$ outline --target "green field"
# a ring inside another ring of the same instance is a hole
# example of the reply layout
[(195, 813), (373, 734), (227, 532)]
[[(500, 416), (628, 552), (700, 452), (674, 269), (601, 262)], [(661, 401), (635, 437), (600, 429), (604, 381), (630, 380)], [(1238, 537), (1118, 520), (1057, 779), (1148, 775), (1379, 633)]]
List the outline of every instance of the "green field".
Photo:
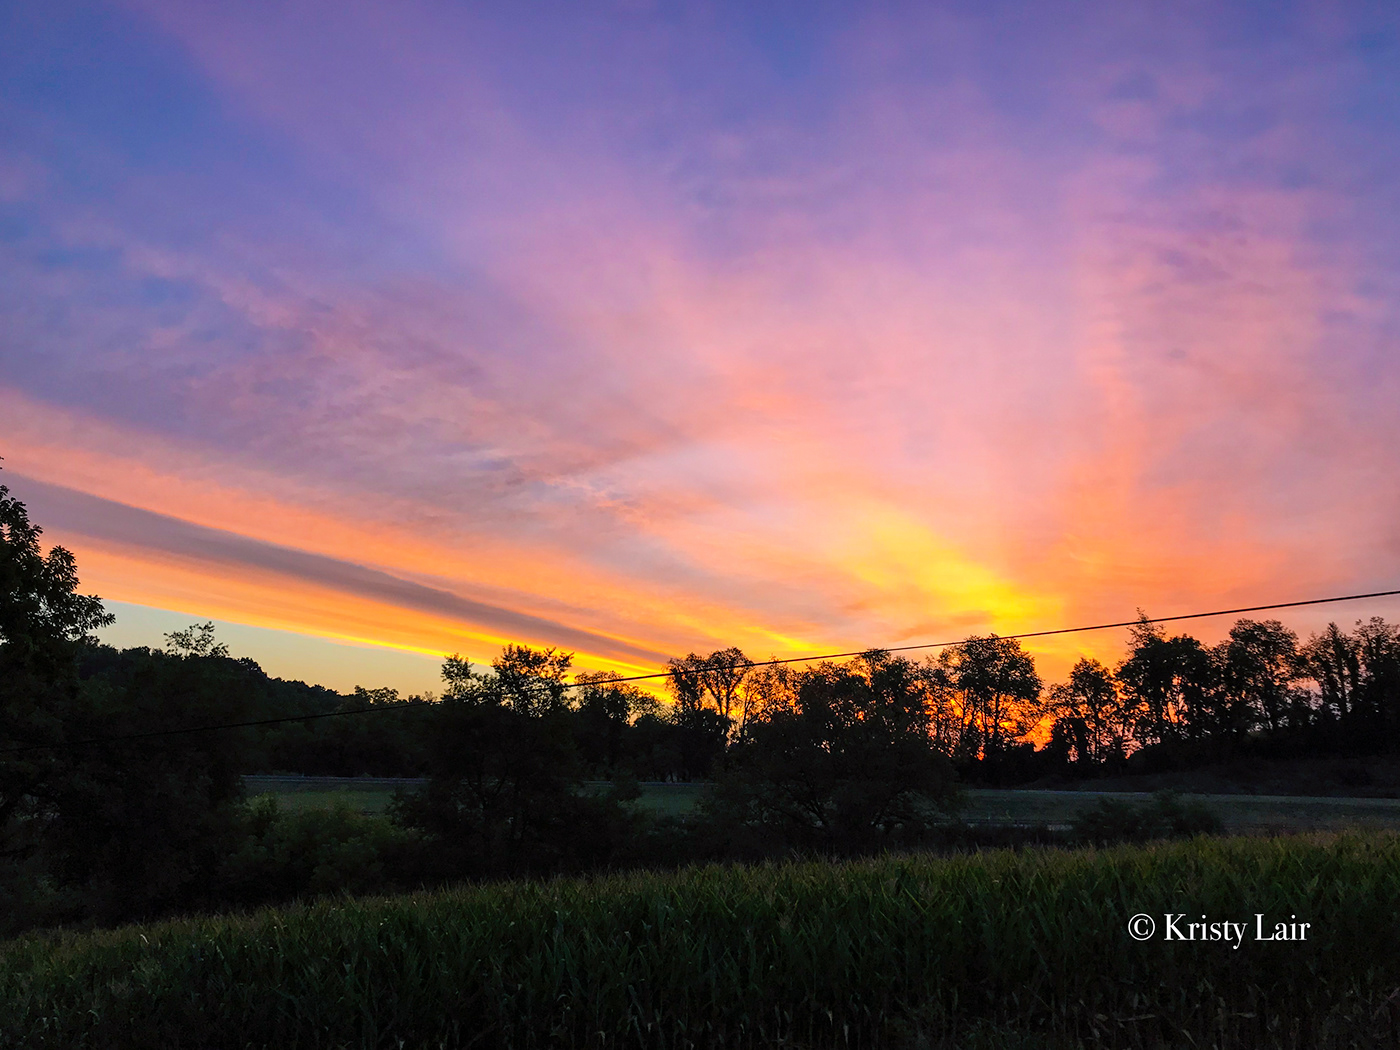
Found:
[[(1202, 802), (1219, 817), (1227, 831), (1246, 832), (1341, 831), (1347, 829), (1400, 830), (1400, 799), (1309, 797), (1265, 795), (1203, 795), (1182, 795), (1183, 799)], [(1151, 797), (1145, 794), (981, 788), (965, 790), (961, 818), (978, 825), (1046, 824), (1065, 825), (1103, 798), (1147, 801)], [(251, 795), (270, 789), (284, 810), (329, 807), (341, 801), (359, 811), (375, 814), (384, 812), (394, 790), (378, 781), (305, 777), (305, 784), (292, 779), (249, 778)], [(704, 785), (692, 783), (644, 784), (638, 806), (656, 814), (679, 815), (692, 811)]]
[[(1391, 1046), (1400, 1033), (1393, 1005), (1400, 975), (1400, 838), (1373, 836), (1208, 839), (1106, 850), (1021, 850), (942, 858), (918, 855), (861, 862), (709, 867), (668, 873), (491, 885), (387, 899), (343, 899), (240, 916), (170, 922), (97, 933), (36, 935), (0, 946), (0, 1031), (15, 1050), (148, 1047), (252, 1048), (507, 1047), (690, 1047)], [(1169, 913), (1248, 922), (1252, 937), (1235, 944), (1162, 939)], [(1253, 940), (1253, 915), (1310, 922), (1308, 938), (1284, 943)], [(1138, 912), (1157, 917), (1160, 932), (1143, 942), (1128, 935), (1128, 920)]]
[[(276, 797), (280, 808), (286, 811), (298, 811), (315, 808), (328, 808), (342, 803), (362, 813), (377, 814), (385, 812), (396, 789), (375, 778), (337, 778), (247, 777), (247, 789), (250, 797), (271, 793)], [(681, 815), (692, 811), (704, 785), (693, 783), (647, 784), (642, 787), (642, 795), (635, 804), (646, 811), (663, 815)], [(599, 783), (589, 786), (602, 791), (607, 785)]]
[[(1200, 802), (1217, 815), (1228, 832), (1256, 832), (1337, 831), (1349, 829), (1400, 830), (1400, 799), (1348, 798), (1225, 794), (1182, 794), (1183, 801)], [(1008, 789), (968, 789), (961, 816), (974, 824), (1035, 824), (1064, 825), (1105, 798), (1147, 802), (1150, 794)]]
[(279, 808), (285, 811), (296, 812), (309, 809), (328, 808), (343, 804), (358, 812), (377, 815), (385, 812), (393, 796), (393, 790), (375, 786), (347, 786), (332, 788), (285, 789), (281, 787), (264, 791), (262, 785), (254, 783), (247, 788), (250, 798), (271, 793), (277, 800)]

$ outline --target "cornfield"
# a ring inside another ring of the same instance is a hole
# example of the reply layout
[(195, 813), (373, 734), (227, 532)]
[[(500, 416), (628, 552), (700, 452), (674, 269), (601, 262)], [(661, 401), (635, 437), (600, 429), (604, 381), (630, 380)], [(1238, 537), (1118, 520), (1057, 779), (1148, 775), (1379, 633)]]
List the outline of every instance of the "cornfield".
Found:
[[(707, 868), (546, 882), (495, 884), (383, 899), (344, 899), (244, 915), (201, 918), (107, 931), (32, 936), (0, 945), (0, 1041), (5, 1047), (374, 1048), (406, 1047), (1299, 1046), (1396, 1045), (1400, 979), (1400, 839), (1387, 835), (1274, 839), (1200, 839), (1138, 848), (1004, 851), (952, 857), (898, 856), (854, 862)], [(1164, 915), (1249, 921), (1250, 938), (1240, 943), (1163, 940)], [(1306, 941), (1253, 941), (1254, 916), (1311, 923)], [(1155, 917), (1157, 936), (1137, 942), (1126, 926), (1138, 912)]]

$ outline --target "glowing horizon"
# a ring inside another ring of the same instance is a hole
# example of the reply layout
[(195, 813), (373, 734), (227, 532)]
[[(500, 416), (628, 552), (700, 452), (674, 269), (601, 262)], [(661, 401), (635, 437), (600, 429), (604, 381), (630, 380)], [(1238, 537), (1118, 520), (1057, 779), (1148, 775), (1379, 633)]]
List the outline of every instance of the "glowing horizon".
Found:
[[(411, 653), (460, 652), (484, 664), (505, 640), (574, 650), (579, 668), (644, 673), (670, 657), (736, 645), (756, 659), (1120, 620), (1141, 605), (1155, 615), (1386, 588), (1400, 577), (1400, 343), (1397, 16), (1360, 4), (1240, 10), (1064, 5), (821, 7), (787, 18), (732, 4), (613, 3), (495, 12), (434, 5), (245, 4), (225, 11), (134, 0), (0, 15), (0, 317), (0, 479), (77, 558), (85, 589), (117, 602)], [(1111, 661), (1122, 639), (1073, 637), (1028, 645), (1051, 679), (1083, 652)], [(305, 678), (326, 677), (333, 655), (308, 643)], [(1304, 633), (1350, 609), (1286, 617)]]

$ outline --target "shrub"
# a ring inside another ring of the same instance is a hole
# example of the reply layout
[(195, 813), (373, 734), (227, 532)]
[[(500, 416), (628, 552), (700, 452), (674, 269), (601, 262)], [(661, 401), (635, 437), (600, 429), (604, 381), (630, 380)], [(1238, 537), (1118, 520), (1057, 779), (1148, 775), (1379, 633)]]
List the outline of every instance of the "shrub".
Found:
[(1155, 839), (1166, 839), (1218, 833), (1223, 829), (1220, 819), (1200, 802), (1185, 802), (1173, 792), (1163, 791), (1154, 795), (1152, 802), (1144, 805), (1113, 799), (1102, 799), (1094, 808), (1079, 816), (1072, 824), (1074, 838), (1089, 843), (1143, 842)]
[(220, 903), (260, 904), (322, 894), (381, 892), (394, 886), (393, 873), (403, 870), (416, 838), (384, 818), (352, 811), (343, 800), (328, 808), (283, 813), (274, 796), (266, 795), (253, 800), (244, 811), (244, 841), (223, 863), (218, 874), (222, 889)]

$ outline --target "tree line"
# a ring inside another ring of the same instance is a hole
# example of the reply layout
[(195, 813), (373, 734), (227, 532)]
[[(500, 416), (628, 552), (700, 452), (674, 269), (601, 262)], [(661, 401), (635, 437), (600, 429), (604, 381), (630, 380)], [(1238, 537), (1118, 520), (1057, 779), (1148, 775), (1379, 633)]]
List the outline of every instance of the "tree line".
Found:
[[(1113, 669), (1093, 658), (1080, 658), (1063, 682), (1046, 686), (1019, 640), (992, 635), (969, 638), (919, 662), (892, 658), (908, 677), (926, 717), (930, 739), (969, 782), (1013, 782), (1055, 775), (1086, 776), (1191, 765), (1247, 753), (1283, 756), (1383, 754), (1400, 749), (1400, 628), (1377, 616), (1357, 623), (1349, 633), (1333, 624), (1305, 641), (1277, 620), (1238, 619), (1223, 641), (1212, 647), (1187, 634), (1171, 635), (1140, 613), (1123, 659)], [(671, 661), (669, 685), (678, 711), (710, 710), (725, 724), (731, 744), (796, 704), (811, 673), (775, 663), (755, 663), (733, 648)], [(1038, 748), (1029, 738), (1048, 735)]]
[[(259, 904), (317, 892), (410, 888), (449, 881), (806, 853), (837, 855), (948, 843), (957, 782), (1005, 783), (1203, 761), (1235, 752), (1366, 753), (1396, 749), (1400, 726), (1400, 631), (1378, 619), (1302, 641), (1276, 621), (1239, 621), (1218, 647), (1139, 623), (1117, 668), (1082, 659), (1064, 682), (1046, 689), (1031, 657), (1014, 638), (974, 637), (919, 662), (881, 651), (809, 665), (756, 663), (735, 647), (673, 660), (667, 668), (668, 703), (607, 672), (573, 673), (570, 653), (508, 644), (487, 670), (449, 656), (440, 695), (403, 697), (393, 690), (357, 688), (351, 695), (269, 677), (252, 659), (234, 659), (206, 623), (167, 635), (165, 648), (117, 649), (97, 643), (91, 633), (111, 621), (98, 598), (80, 594), (75, 559), (60, 546), (44, 552), (24, 505), (0, 488), (0, 932), (62, 922), (114, 922), (187, 910)], [(270, 799), (248, 800), (243, 776), (255, 772), (422, 777), (423, 788), (399, 793), (386, 819), (349, 812), (284, 812)], [(659, 819), (634, 804), (641, 781), (701, 780), (711, 784), (695, 816)], [(1027, 736), (1047, 723), (1050, 738), (1037, 749)], [(279, 721), (171, 734), (173, 729)]]

